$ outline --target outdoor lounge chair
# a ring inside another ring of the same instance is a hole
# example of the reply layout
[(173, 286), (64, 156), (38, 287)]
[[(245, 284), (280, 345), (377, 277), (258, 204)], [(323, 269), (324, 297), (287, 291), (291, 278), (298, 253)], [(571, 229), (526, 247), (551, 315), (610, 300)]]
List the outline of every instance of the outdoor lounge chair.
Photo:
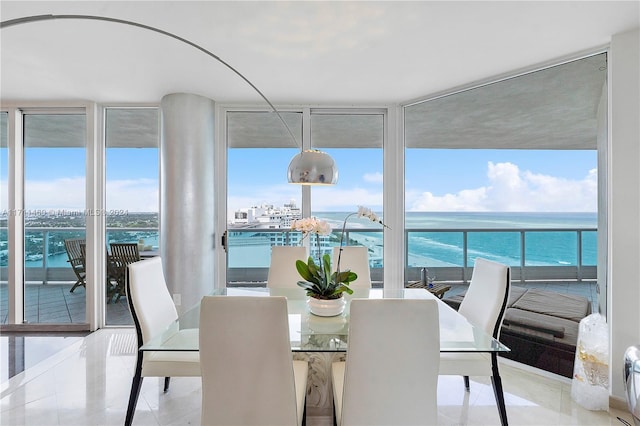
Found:
[(75, 274), (77, 279), (74, 285), (71, 287), (70, 291), (72, 294), (79, 285), (86, 288), (86, 284), (85, 280), (86, 276), (85, 258), (81, 249), (81, 244), (85, 244), (85, 239), (65, 239), (64, 242), (68, 256), (68, 260)]
[(141, 260), (137, 243), (110, 243), (111, 254), (108, 257), (108, 277), (114, 278), (116, 282), (116, 286), (113, 292), (115, 298), (115, 302), (118, 302), (121, 296), (125, 294), (125, 279), (127, 266)]

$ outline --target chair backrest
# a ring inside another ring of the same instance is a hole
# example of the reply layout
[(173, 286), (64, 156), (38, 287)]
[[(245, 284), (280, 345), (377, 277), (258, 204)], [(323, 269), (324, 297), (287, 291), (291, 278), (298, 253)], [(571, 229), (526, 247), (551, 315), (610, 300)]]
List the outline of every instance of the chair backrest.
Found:
[(339, 256), (340, 258), (340, 267), (341, 271), (348, 269), (357, 274), (359, 277), (348, 285), (352, 288), (371, 288), (371, 281), (369, 257), (368, 248), (363, 246), (343, 246), (341, 255), (340, 253), (340, 247), (333, 247), (333, 267), (335, 272)]
[(111, 252), (111, 256), (117, 259), (126, 265), (136, 262), (141, 260), (137, 243), (110, 243)]
[(205, 296), (201, 301), (199, 346), (202, 378), (202, 410), (201, 425), (298, 425), (292, 354), (290, 346), (286, 298), (281, 296), (260, 297), (244, 296)]
[(166, 284), (164, 277), (161, 256), (148, 259), (130, 264), (127, 268), (125, 284), (128, 297), (129, 305), (137, 332), (139, 345), (144, 343), (167, 328), (178, 316), (175, 306)]
[(64, 242), (70, 264), (74, 267), (80, 266), (84, 268), (84, 255), (81, 249), (81, 244), (85, 244), (85, 239), (65, 239)]
[(306, 248), (301, 246), (272, 246), (271, 251), (271, 258), (267, 281), (267, 287), (272, 288), (293, 288), (298, 287), (297, 282), (303, 280), (297, 271), (295, 264), (296, 260), (302, 260), (306, 262), (308, 257), (306, 252)]
[(476, 326), (480, 327), (495, 338), (499, 338), (500, 331), (510, 292), (510, 268), (506, 265), (481, 258), (476, 258), (471, 281), (468, 289), (458, 311), (470, 322)]
[(432, 299), (352, 299), (350, 307), (350, 319), (348, 349), (346, 360), (341, 422), (342, 426), (371, 424), (384, 425), (437, 424), (437, 386), (440, 358), (439, 316), (437, 301)]

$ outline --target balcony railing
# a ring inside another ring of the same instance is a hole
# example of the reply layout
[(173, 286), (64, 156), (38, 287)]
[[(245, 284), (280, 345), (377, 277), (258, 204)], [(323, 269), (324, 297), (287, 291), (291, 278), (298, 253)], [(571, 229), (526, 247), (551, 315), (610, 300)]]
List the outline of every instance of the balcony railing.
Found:
[[(29, 283), (39, 283), (75, 281), (76, 277), (68, 263), (68, 258), (64, 244), (64, 239), (75, 238), (85, 238), (85, 228), (71, 227), (26, 227), (25, 232), (25, 281)], [(107, 228), (107, 241), (114, 242), (137, 242), (141, 238), (146, 238), (152, 242), (158, 240), (158, 228), (116, 228)], [(7, 281), (7, 261), (6, 250), (0, 258), (0, 281)], [(0, 228), (0, 233), (3, 233), (3, 237), (0, 241), (6, 241), (7, 228)], [(147, 239), (144, 244), (148, 244)]]
[[(429, 276), (435, 276), (436, 280), (468, 282), (471, 278), (473, 261), (476, 257), (482, 257), (510, 265), (512, 279), (520, 281), (555, 280), (577, 281), (597, 279), (597, 228), (488, 228), (466, 229), (407, 229), (405, 242), (409, 261), (405, 263), (407, 280), (419, 280), (422, 267), (428, 268)], [(416, 260), (416, 251), (422, 251), (421, 256)]]
[[(430, 276), (435, 276), (436, 280), (465, 282), (470, 280), (474, 257), (483, 257), (511, 265), (513, 280), (554, 280), (579, 281), (596, 279), (597, 247), (597, 228), (520, 228), (442, 229), (422, 228), (405, 230), (407, 257), (404, 261), (407, 280), (419, 280), (421, 268), (428, 268)], [(267, 278), (271, 245), (296, 245), (301, 239), (300, 232), (278, 229), (232, 229), (227, 238), (228, 267), (227, 276), (229, 284), (264, 284)], [(25, 250), (26, 254), (25, 270), (27, 282), (71, 281), (75, 279), (67, 260), (63, 239), (84, 237), (84, 228), (26, 228)], [(379, 229), (347, 228), (343, 244), (368, 246), (370, 255), (372, 282), (380, 284), (383, 278), (383, 232)], [(156, 228), (107, 228), (107, 240), (136, 242), (141, 238), (145, 239), (145, 244), (157, 247), (158, 233)], [(330, 253), (332, 247), (339, 244), (341, 231), (335, 230), (332, 234), (321, 239), (321, 253)], [(4, 255), (0, 260), (0, 280), (7, 281), (7, 259)], [(311, 239), (311, 254), (317, 256), (316, 241)], [(0, 228), (0, 232), (6, 238), (6, 228)]]
[[(419, 280), (422, 268), (428, 268), (430, 276), (443, 281), (469, 282), (474, 258), (483, 257), (510, 265), (513, 279), (522, 281), (533, 280), (555, 280), (578, 281), (596, 279), (597, 252), (597, 228), (503, 228), (447, 229), (417, 228), (405, 230), (407, 256), (404, 260), (406, 280)], [(228, 265), (227, 276), (228, 282), (241, 284), (265, 282), (268, 273), (270, 245), (286, 245), (300, 241), (296, 232), (279, 229), (234, 229), (228, 239)], [(349, 228), (345, 232), (345, 244), (367, 246), (369, 250), (372, 282), (380, 284), (383, 278), (383, 245), (382, 230), (376, 229)], [(331, 247), (339, 244), (340, 232), (336, 230), (331, 236), (325, 238), (322, 252), (330, 252)], [(243, 261), (251, 258), (251, 265), (246, 265)]]

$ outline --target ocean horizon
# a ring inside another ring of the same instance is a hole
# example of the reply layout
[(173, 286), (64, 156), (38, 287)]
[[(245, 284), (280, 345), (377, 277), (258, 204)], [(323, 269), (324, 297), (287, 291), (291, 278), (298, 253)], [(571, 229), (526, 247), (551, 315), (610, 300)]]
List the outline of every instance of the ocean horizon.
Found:
[[(555, 212), (549, 213), (527, 212), (406, 212), (405, 226), (408, 237), (408, 267), (437, 267), (462, 266), (464, 261), (462, 230), (478, 230), (467, 234), (467, 264), (473, 264), (474, 257), (482, 257), (514, 266), (520, 266), (520, 230), (527, 229), (525, 244), (526, 266), (557, 266), (577, 264), (577, 230), (582, 230), (582, 265), (597, 265), (597, 212)], [(382, 226), (354, 215), (347, 220), (346, 227), (353, 242), (369, 247), (372, 267), (382, 266), (383, 249)], [(228, 266), (234, 268), (268, 267), (270, 258), (270, 244), (263, 239), (256, 239), (255, 244), (234, 245), (231, 237), (229, 243)], [(346, 217), (356, 211), (344, 212), (316, 212), (314, 216), (328, 221), (335, 232), (341, 230)], [(50, 255), (46, 261), (51, 268), (68, 266), (66, 252)], [(146, 244), (158, 248), (158, 234), (146, 231), (144, 235)], [(25, 261), (25, 267), (42, 267), (42, 259)], [(570, 229), (574, 231), (557, 232), (553, 229)], [(137, 242), (134, 231), (131, 240)], [(366, 228), (368, 232), (357, 232)]]
[[(532, 230), (525, 234), (525, 266), (569, 266), (578, 264), (577, 229), (582, 233), (582, 265), (597, 265), (597, 212), (552, 212), (548, 213), (530, 212), (406, 212), (405, 227), (408, 234), (408, 267), (445, 267), (460, 266), (464, 265), (463, 230), (480, 230), (468, 233), (467, 264), (471, 265), (477, 256), (514, 266), (520, 266), (521, 229)], [(350, 230), (349, 237), (354, 242), (369, 248), (372, 267), (381, 266), (383, 261), (383, 249), (382, 226), (355, 215), (349, 217), (345, 228)], [(269, 267), (270, 246), (233, 245), (231, 240), (228, 258), (229, 267)], [(328, 221), (335, 231), (341, 231), (345, 218), (353, 212), (315, 212), (313, 216)], [(359, 228), (364, 228), (375, 232), (358, 232)], [(554, 231), (569, 228), (573, 231)], [(246, 264), (249, 258), (252, 265)]]

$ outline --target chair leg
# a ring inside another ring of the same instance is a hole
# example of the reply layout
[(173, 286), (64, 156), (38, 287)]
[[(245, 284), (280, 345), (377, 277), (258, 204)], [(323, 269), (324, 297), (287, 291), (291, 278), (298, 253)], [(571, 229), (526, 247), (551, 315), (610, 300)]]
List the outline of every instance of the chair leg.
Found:
[(169, 388), (170, 381), (170, 377), (165, 377), (164, 382), (164, 392), (167, 392)]
[(305, 397), (305, 401), (303, 407), (303, 411), (302, 426), (306, 426), (306, 395)]
[(499, 374), (498, 364), (497, 357), (497, 353), (493, 352), (492, 354), (492, 375), (491, 379), (494, 391), (494, 393), (499, 413), (501, 424), (503, 426), (508, 426), (508, 422), (501, 378)]
[(82, 284), (80, 279), (78, 279), (75, 284), (74, 284), (70, 290), (70, 293), (73, 293), (76, 288), (77, 287), (81, 285)]
[(131, 426), (136, 407), (139, 394), (143, 379), (141, 375), (143, 355), (142, 352), (138, 351), (138, 354), (136, 366), (136, 370), (133, 378), (132, 383), (128, 407), (127, 410), (125, 422), (125, 426)]
[(470, 387), (469, 376), (464, 376), (463, 379), (464, 379), (464, 383), (466, 391), (470, 391)]

